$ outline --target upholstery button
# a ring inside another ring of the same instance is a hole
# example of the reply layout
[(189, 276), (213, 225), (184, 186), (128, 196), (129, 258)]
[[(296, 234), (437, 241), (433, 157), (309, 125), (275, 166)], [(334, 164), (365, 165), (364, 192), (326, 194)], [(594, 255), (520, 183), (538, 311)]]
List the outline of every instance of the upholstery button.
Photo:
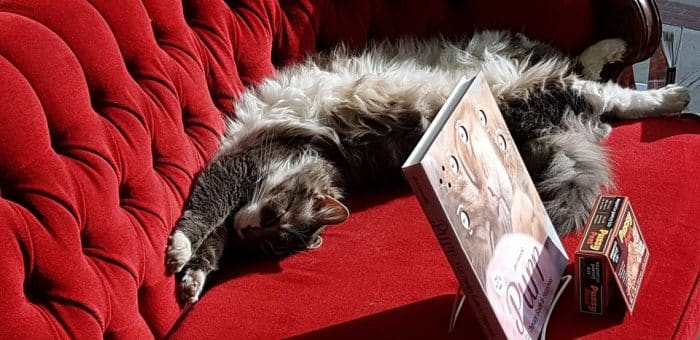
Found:
[(131, 190), (128, 185), (127, 183), (121, 183), (119, 186), (119, 197), (120, 201), (125, 198), (129, 198), (131, 195)]

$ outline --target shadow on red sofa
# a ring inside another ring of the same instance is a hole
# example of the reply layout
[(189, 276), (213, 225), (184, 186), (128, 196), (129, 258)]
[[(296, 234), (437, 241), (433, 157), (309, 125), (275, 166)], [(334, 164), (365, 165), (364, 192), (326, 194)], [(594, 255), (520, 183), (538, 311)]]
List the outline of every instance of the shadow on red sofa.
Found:
[[(447, 339), (479, 339), (484, 337), (479, 325), (468, 306), (464, 308), (453, 333), (448, 335), (447, 331), (454, 295), (444, 295), (402, 306), (398, 308), (367, 316), (354, 320), (342, 323), (291, 338), (297, 340), (326, 339), (354, 339), (370, 337), (374, 339), (395, 339), (399, 337), (403, 338), (420, 339), (436, 338)], [(609, 315), (603, 318), (594, 316), (582, 318), (577, 315), (576, 301), (573, 292), (567, 292), (557, 308), (555, 319), (577, 320), (575, 324), (571, 324), (570, 327), (554, 329), (548, 334), (548, 338), (559, 339), (579, 338), (614, 326), (621, 323), (625, 316), (625, 310), (617, 303)], [(566, 290), (571, 290), (574, 286), (569, 286)]]
[[(696, 124), (700, 119), (698, 116), (690, 115), (684, 115), (677, 119), (670, 120), (666, 119), (668, 122), (665, 124), (659, 124), (658, 121), (665, 119), (663, 118), (649, 119), (641, 121), (641, 142), (648, 143), (675, 136), (684, 135), (700, 135), (700, 125)], [(629, 122), (625, 124), (632, 124), (635, 122)]]

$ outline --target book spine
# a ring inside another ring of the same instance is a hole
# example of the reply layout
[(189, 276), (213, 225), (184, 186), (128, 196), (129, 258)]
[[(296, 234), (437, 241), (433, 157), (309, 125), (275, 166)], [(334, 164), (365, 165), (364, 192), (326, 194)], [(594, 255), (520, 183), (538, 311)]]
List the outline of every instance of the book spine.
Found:
[(470, 264), (465, 256), (457, 236), (451, 226), (449, 219), (441, 205), (438, 195), (430, 185), (430, 181), (422, 165), (419, 163), (403, 169), (405, 176), (417, 198), (446, 256), (449, 263), (458, 279), (464, 294), (472, 309), (474, 315), (478, 320), (486, 337), (490, 339), (505, 339), (506, 335), (503, 331)]

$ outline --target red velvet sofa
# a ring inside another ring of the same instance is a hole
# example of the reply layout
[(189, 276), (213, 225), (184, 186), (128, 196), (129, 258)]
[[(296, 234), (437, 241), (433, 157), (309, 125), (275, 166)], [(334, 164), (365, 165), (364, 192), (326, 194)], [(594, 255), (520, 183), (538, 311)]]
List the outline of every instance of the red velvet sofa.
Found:
[[(351, 220), (326, 231), (323, 247), (276, 262), (240, 262), (217, 275), (199, 303), (184, 308), (177, 303), (175, 279), (164, 271), (165, 242), (186, 198), (192, 180), (215, 150), (223, 127), (222, 112), (231, 114), (233, 100), (247, 85), (275, 72), (275, 68), (343, 40), (357, 47), (373, 37), (441, 33), (454, 36), (485, 28), (505, 28), (525, 32), (575, 54), (602, 37), (621, 36), (631, 43), (626, 65), (647, 58), (658, 45), (660, 22), (653, 1), (613, 0), (466, 1), (330, 0), (187, 0), (180, 2), (160, 0), (0, 0), (0, 236), (2, 272), (0, 283), (0, 338), (238, 338), (445, 338), (456, 281), (415, 199), (405, 187), (350, 197)], [(698, 282), (700, 263), (700, 121), (686, 117), (617, 123), (609, 140), (618, 192), (630, 197), (650, 248), (651, 258), (634, 314), (615, 313), (606, 318), (578, 314), (572, 287), (567, 289), (547, 331), (550, 338), (696, 338), (700, 321)], [(465, 311), (452, 334), (453, 338), (481, 338), (480, 330), (470, 311)], [(574, 233), (563, 240), (571, 253), (581, 237)], [(624, 65), (609, 69), (609, 75), (617, 75)]]

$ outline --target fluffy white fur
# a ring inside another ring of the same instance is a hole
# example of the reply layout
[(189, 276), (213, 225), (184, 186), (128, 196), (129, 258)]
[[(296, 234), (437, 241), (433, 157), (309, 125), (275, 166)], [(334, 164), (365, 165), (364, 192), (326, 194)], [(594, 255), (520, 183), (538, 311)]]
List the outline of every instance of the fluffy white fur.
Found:
[[(228, 120), (227, 134), (223, 140), (221, 150), (228, 149), (270, 124), (286, 123), (291, 127), (298, 127), (334, 138), (334, 132), (320, 123), (333, 108), (351, 101), (355, 109), (372, 111), (372, 105), (411, 96), (413, 101), (428, 108), (439, 106), (462, 76), (470, 77), (482, 70), (495, 96), (499, 98), (525, 96), (534, 84), (544, 84), (544, 80), (558, 77), (564, 80), (568, 62), (560, 60), (549, 60), (530, 66), (526, 62), (502, 56), (508, 46), (503, 42), (504, 32), (487, 31), (476, 35), (464, 46), (441, 40), (420, 41), (408, 39), (395, 43), (379, 43), (353, 58), (334, 58), (330, 71), (319, 68), (315, 60), (281, 70), (275, 77), (266, 80), (243, 94), (236, 106), (236, 117)], [(671, 86), (664, 89), (642, 92), (625, 89), (614, 83), (601, 84), (569, 76), (573, 83), (573, 87), (598, 104), (599, 112), (647, 112), (651, 107), (654, 113), (677, 112), (685, 106), (689, 98), (687, 89), (679, 86)], [(625, 43), (618, 39), (608, 39), (586, 49), (579, 59), (584, 68), (584, 74), (591, 79), (599, 79), (604, 64), (620, 61), (625, 52)], [(333, 52), (338, 55), (348, 54), (342, 47)], [(348, 88), (356, 92), (348, 96)], [(623, 118), (637, 118), (626, 114)]]
[[(324, 124), (329, 114), (339, 107), (346, 107), (359, 112), (382, 112), (388, 102), (408, 103), (410, 107), (425, 113), (425, 126), (432, 119), (431, 112), (436, 112), (460, 78), (473, 76), (482, 70), (494, 95), (500, 100), (529, 97), (531, 91), (554, 81), (583, 95), (599, 115), (610, 114), (618, 118), (628, 119), (655, 116), (665, 113), (679, 112), (689, 101), (687, 89), (674, 85), (662, 89), (643, 92), (623, 88), (611, 82), (603, 84), (580, 78), (570, 73), (571, 59), (561, 58), (546, 58), (533, 64), (528, 57), (522, 58), (512, 57), (517, 53), (509, 43), (508, 33), (488, 30), (462, 42), (405, 39), (398, 42), (377, 43), (359, 54), (353, 54), (341, 47), (334, 51), (326, 59), (310, 59), (304, 63), (281, 70), (278, 74), (243, 94), (236, 108), (236, 118), (230, 119), (222, 150), (244, 146), (237, 144), (256, 139), (248, 137), (263, 132), (269, 125), (286, 124), (288, 128), (325, 136), (338, 141), (338, 133)], [(609, 184), (609, 174), (605, 160), (605, 150), (598, 144), (599, 140), (587, 142), (585, 135), (605, 137), (610, 129), (608, 125), (576, 126), (573, 119), (570, 128), (530, 143), (536, 145), (552, 143), (547, 149), (561, 147), (569, 155), (573, 149), (576, 160), (555, 157), (556, 162), (548, 171), (551, 181), (562, 183), (578, 172), (583, 179), (588, 172), (602, 186)], [(583, 67), (583, 75), (593, 79), (599, 79), (603, 66), (622, 59), (627, 45), (621, 39), (607, 39), (587, 48), (578, 59)], [(554, 212), (559, 205), (562, 214), (568, 213), (568, 207), (576, 205), (559, 195), (560, 199), (546, 202)], [(517, 36), (524, 51), (536, 48), (538, 44), (522, 36)], [(352, 128), (362, 129), (351, 116), (341, 118)], [(586, 167), (585, 158), (599, 159), (602, 166)], [(550, 190), (546, 181), (540, 190)], [(588, 193), (570, 193), (570, 195), (591, 195)], [(569, 116), (574, 117), (580, 112), (572, 112)], [(325, 62), (331, 65), (318, 66)], [(574, 227), (566, 225), (568, 231)], [(576, 143), (582, 137), (584, 142)]]
[[(266, 196), (269, 191), (283, 181), (292, 176), (299, 176), (304, 166), (313, 162), (319, 157), (315, 150), (308, 150), (299, 157), (289, 158), (279, 161), (270, 162), (263, 171), (267, 176), (260, 178), (258, 186), (254, 191), (253, 196), (248, 204), (235, 214), (233, 225), (240, 238), (244, 238), (242, 230), (246, 228), (260, 228), (261, 220), (259, 209), (259, 203), (261, 198)], [(311, 213), (310, 207), (304, 211), (307, 215)]]

